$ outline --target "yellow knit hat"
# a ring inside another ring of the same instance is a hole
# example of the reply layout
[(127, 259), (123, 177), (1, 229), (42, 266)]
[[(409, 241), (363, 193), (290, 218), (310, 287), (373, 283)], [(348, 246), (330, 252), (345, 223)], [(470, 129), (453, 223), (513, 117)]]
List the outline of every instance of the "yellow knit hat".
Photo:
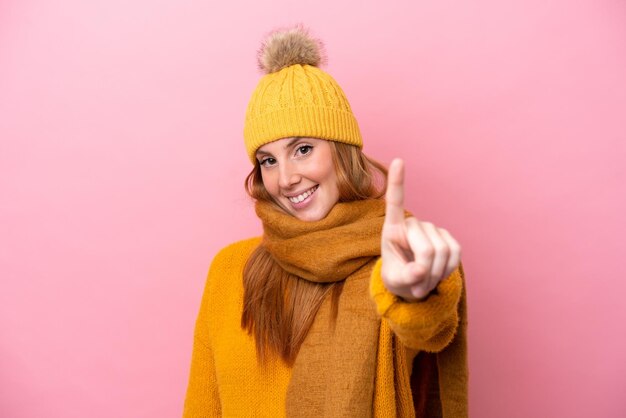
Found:
[(342, 142), (362, 148), (362, 140), (359, 128), (348, 101), (342, 89), (332, 77), (318, 67), (324, 60), (322, 42), (309, 36), (306, 29), (299, 25), (293, 28), (274, 31), (267, 37), (258, 53), (258, 67), (266, 73), (261, 79), (253, 93), (247, 108), (244, 127), (244, 142), (250, 159), (254, 165), (256, 150), (264, 144), (283, 138), (298, 136), (318, 138)]

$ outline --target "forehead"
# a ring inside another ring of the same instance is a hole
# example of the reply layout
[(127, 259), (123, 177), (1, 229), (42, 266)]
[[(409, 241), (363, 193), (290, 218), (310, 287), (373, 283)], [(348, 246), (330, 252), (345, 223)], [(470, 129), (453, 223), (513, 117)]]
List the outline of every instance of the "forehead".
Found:
[(258, 148), (257, 153), (273, 153), (278, 152), (282, 150), (287, 149), (296, 144), (305, 141), (314, 144), (321, 142), (326, 140), (317, 138), (310, 137), (289, 137), (276, 140), (266, 144)]

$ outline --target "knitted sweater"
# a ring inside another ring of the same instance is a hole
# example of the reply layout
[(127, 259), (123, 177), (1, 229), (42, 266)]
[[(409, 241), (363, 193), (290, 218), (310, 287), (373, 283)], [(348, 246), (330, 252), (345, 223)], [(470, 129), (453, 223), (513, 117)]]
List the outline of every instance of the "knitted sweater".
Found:
[[(184, 417), (286, 417), (285, 404), (291, 369), (277, 356), (262, 367), (257, 362), (254, 338), (242, 329), (240, 324), (243, 304), (242, 271), (250, 254), (261, 241), (256, 237), (231, 244), (220, 251), (211, 264), (195, 328), (191, 367), (183, 414)], [(455, 337), (459, 323), (463, 323), (458, 307), (463, 291), (463, 275), (461, 266), (439, 284), (436, 294), (422, 302), (406, 303), (385, 289), (380, 274), (380, 258), (372, 271), (369, 296), (374, 302), (381, 318), (374, 398), (373, 417), (396, 416), (396, 403), (401, 402), (407, 416), (414, 415), (408, 376), (417, 352), (439, 352), (451, 343)], [(406, 376), (404, 388), (394, 389), (394, 360), (391, 354), (393, 350), (402, 350)], [(465, 350), (455, 350), (449, 361), (458, 363), (455, 367), (466, 367)], [(439, 384), (457, 385), (454, 381), (447, 382), (440, 375)], [(458, 400), (452, 399), (448, 404), (455, 405)], [(458, 388), (462, 396), (465, 388)], [(446, 405), (446, 398), (440, 401)]]

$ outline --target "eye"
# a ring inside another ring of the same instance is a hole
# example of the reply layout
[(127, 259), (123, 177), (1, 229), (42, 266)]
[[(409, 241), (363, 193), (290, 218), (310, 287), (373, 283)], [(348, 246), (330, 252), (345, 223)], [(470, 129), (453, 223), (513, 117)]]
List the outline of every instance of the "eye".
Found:
[(305, 155), (309, 154), (312, 150), (313, 146), (309, 145), (302, 145), (297, 148), (297, 153), (301, 155)]
[(260, 166), (269, 167), (275, 164), (276, 162), (276, 160), (270, 156), (259, 161)]

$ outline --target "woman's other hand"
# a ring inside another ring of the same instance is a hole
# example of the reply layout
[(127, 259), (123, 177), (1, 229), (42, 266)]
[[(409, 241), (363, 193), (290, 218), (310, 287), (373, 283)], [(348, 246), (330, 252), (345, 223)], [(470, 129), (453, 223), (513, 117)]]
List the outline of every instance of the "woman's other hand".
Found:
[(386, 213), (382, 233), (381, 249), (382, 263), (381, 273), (383, 282), (388, 290), (407, 301), (419, 301), (425, 299), (432, 290), (436, 288), (440, 281), (446, 278), (456, 269), (460, 262), (461, 248), (459, 244), (445, 229), (437, 227), (430, 222), (420, 221), (413, 217), (405, 218), (404, 203), (404, 162), (400, 159), (394, 159), (389, 167), (386, 197)]

